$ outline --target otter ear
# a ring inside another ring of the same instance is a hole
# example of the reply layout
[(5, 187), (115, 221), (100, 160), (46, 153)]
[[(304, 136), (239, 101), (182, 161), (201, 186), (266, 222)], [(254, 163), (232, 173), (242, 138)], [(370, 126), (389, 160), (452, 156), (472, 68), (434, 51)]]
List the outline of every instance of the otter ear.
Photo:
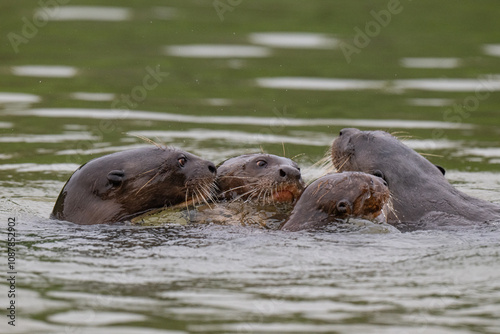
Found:
[(347, 200), (343, 199), (343, 200), (338, 201), (336, 207), (338, 212), (342, 214), (350, 214), (352, 211), (352, 204)]
[(446, 170), (444, 168), (438, 165), (435, 165), (441, 172), (444, 176), (446, 172)]
[(110, 184), (116, 187), (121, 185), (123, 181), (125, 174), (123, 170), (113, 170), (108, 173), (107, 178)]

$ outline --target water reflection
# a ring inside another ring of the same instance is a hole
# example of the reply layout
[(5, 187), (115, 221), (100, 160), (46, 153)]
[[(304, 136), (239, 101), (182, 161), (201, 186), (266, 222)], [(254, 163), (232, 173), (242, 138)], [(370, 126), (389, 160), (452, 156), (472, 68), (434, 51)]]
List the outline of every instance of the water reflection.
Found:
[(339, 43), (338, 39), (329, 36), (325, 34), (300, 32), (265, 32), (261, 33), (253, 33), (249, 35), (249, 41), (255, 44), (259, 44), (272, 47), (285, 48), (314, 49), (331, 49), (337, 47)]
[(41, 101), (41, 97), (36, 95), (30, 94), (20, 93), (16, 93), (0, 92), (0, 103), (6, 103), (4, 104), (11, 103), (36, 103)]
[(256, 79), (257, 86), (267, 88), (290, 89), (321, 90), (331, 90), (335, 91), (350, 90), (373, 89), (383, 89), (387, 83), (383, 81), (371, 80), (336, 79), (332, 78), (318, 78), (296, 77), (276, 77), (274, 78), (260, 78)]
[(331, 142), (332, 138), (328, 134), (324, 134), (322, 139), (315, 139), (263, 133), (254, 133), (238, 131), (215, 130), (199, 129), (193, 129), (186, 131), (136, 131), (130, 132), (127, 134), (144, 136), (148, 138), (158, 138), (167, 142), (174, 139), (185, 138), (194, 139), (202, 141), (206, 141), (221, 140), (229, 142), (235, 142), (252, 144), (269, 143), (279, 143), (315, 146), (328, 146)]
[(28, 134), (18, 134), (15, 136), (6, 136), (0, 137), (0, 142), (5, 143), (58, 143), (68, 141), (93, 140), (98, 140), (99, 138), (90, 134), (86, 132), (71, 132), (73, 133), (57, 134), (36, 135)]
[(403, 67), (412, 68), (441, 68), (445, 69), (456, 68), (461, 64), (461, 60), (457, 58), (403, 58), (400, 62)]
[(257, 78), (256, 81), (257, 86), (265, 88), (284, 89), (313, 90), (339, 91), (350, 90), (383, 89), (397, 91), (414, 89), (415, 90), (454, 92), (500, 91), (500, 75), (490, 75), (485, 77), (481, 77), (477, 79), (447, 79), (433, 78), (423, 79), (383, 80), (360, 80), (329, 78), (291, 77)]
[(0, 129), (8, 129), (13, 127), (13, 123), (7, 122), (0, 122)]
[(55, 77), (62, 78), (73, 77), (77, 74), (77, 69), (73, 67), (67, 66), (56, 66), (28, 65), (23, 66), (15, 66), (11, 68), (12, 74), (19, 76), (42, 77)]
[(237, 116), (197, 116), (147, 111), (123, 111), (104, 109), (76, 109), (72, 108), (46, 109), (41, 108), (39, 109), (34, 109), (11, 112), (7, 111), (5, 114), (16, 116), (36, 116), (45, 117), (78, 118), (114, 119), (147, 120), (177, 122), (197, 124), (216, 124), (223, 125), (232, 124), (239, 125), (243, 124), (268, 127), (283, 126), (295, 127), (304, 126), (341, 126), (395, 128), (424, 128), (431, 129), (435, 128), (450, 129), (472, 129), (474, 125), (463, 123), (459, 123), (435, 121), (367, 119), (307, 118), (261, 117)]
[(25, 173), (36, 172), (71, 172), (77, 169), (80, 165), (68, 163), (45, 164), (25, 163), (19, 164), (4, 164), (0, 165), (0, 170), (14, 170), (17, 172)]
[(242, 45), (231, 45), (199, 44), (197, 45), (177, 45), (167, 46), (163, 49), (165, 54), (171, 56), (183, 57), (200, 58), (259, 58), (271, 56), (271, 52), (268, 48), (256, 46)]
[(451, 105), (454, 103), (454, 99), (436, 98), (414, 98), (412, 99), (407, 99), (407, 103), (410, 105), (416, 106), (433, 107), (439, 107)]
[(132, 15), (132, 11), (128, 8), (97, 6), (96, 7), (88, 6), (60, 6), (53, 11), (47, 12), (46, 8), (41, 8), (37, 10), (35, 15), (46, 17), (50, 20), (59, 21), (73, 21), (77, 20), (96, 21), (123, 21), (131, 19)]
[(115, 98), (115, 94), (109, 93), (99, 93), (79, 92), (75, 92), (70, 94), (70, 97), (77, 100), (92, 101), (111, 101)]
[(486, 55), (500, 57), (500, 44), (487, 44), (483, 46), (483, 50)]

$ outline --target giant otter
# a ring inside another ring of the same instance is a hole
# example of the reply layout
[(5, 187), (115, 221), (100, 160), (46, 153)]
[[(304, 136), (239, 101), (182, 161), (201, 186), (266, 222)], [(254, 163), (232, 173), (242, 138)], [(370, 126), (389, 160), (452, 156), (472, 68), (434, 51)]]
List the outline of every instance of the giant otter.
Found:
[(410, 148), (388, 133), (381, 131), (362, 131), (352, 128), (347, 128), (340, 131), (339, 136), (333, 141), (331, 149), (332, 162), (339, 171), (359, 171), (372, 174), (381, 177), (387, 182), (392, 197), (394, 212), (388, 216), (388, 222), (394, 224), (411, 225), (417, 228), (436, 228), (497, 220), (500, 218), (500, 206), (480, 199), (474, 198), (454, 188), (446, 179), (442, 168), (438, 168), (421, 155)]
[(54, 206), (51, 218), (73, 222), (79, 224), (97, 224), (118, 222), (129, 220), (150, 210), (193, 202), (205, 201), (214, 195), (216, 168), (214, 164), (182, 150), (164, 147), (158, 145), (115, 153), (94, 159), (83, 165), (73, 173), (63, 188)]
[(304, 187), (304, 183), (301, 177), (300, 169), (296, 163), (290, 159), (270, 154), (257, 153), (243, 155), (228, 159), (219, 165), (217, 169), (218, 171), (217, 182), (222, 199), (231, 200), (239, 199), (246, 200), (252, 200), (263, 203), (288, 202), (293, 202), (298, 198)]
[(369, 174), (358, 172), (345, 172), (328, 174), (317, 179), (304, 190), (296, 204), (289, 218), (282, 227), (283, 230), (295, 231), (314, 228), (322, 227), (332, 223), (338, 223), (354, 217), (369, 220), (376, 220), (380, 222), (386, 222), (387, 213), (390, 209), (390, 193), (385, 182), (380, 178)]
[(203, 224), (210, 223), (228, 225), (252, 226), (270, 229), (277, 229), (289, 215), (295, 201), (303, 190), (304, 185), (298, 165), (291, 159), (270, 154), (258, 153), (254, 154), (247, 154), (231, 158), (221, 163), (217, 169), (218, 202), (199, 207), (194, 210), (173, 210), (169, 209), (148, 213), (132, 220), (136, 223), (154, 225), (171, 222), (183, 224)]

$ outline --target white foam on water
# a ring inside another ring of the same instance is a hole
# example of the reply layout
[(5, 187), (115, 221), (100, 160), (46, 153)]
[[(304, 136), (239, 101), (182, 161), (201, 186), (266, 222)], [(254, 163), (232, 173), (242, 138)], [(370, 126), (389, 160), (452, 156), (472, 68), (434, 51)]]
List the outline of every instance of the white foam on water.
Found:
[(99, 93), (79, 92), (75, 92), (70, 94), (70, 97), (77, 100), (94, 101), (111, 101), (115, 98), (115, 94), (111, 93)]
[(42, 77), (52, 77), (65, 78), (74, 77), (77, 73), (77, 69), (73, 67), (67, 66), (57, 66), (35, 65), (26, 65), (24, 66), (15, 66), (11, 68), (12, 73), (17, 76)]
[(255, 44), (259, 44), (272, 47), (285, 48), (312, 49), (331, 49), (337, 47), (339, 43), (338, 39), (329, 36), (325, 34), (301, 32), (263, 32), (259, 33), (251, 33), (249, 36), (249, 41)]
[(66, 108), (50, 109), (40, 108), (10, 112), (3, 113), (15, 116), (33, 116), (67, 118), (83, 118), (145, 120), (188, 123), (197, 124), (242, 124), (269, 127), (271, 129), (278, 127), (337, 126), (342, 126), (390, 128), (417, 128), (432, 129), (436, 128), (445, 129), (470, 129), (475, 126), (471, 124), (435, 121), (405, 120), (356, 119), (320, 118), (311, 118), (307, 119), (297, 118), (234, 116), (207, 116), (185, 115), (168, 113), (144, 111), (127, 111), (121, 112), (117, 110), (103, 109), (86, 109)]
[(36, 103), (41, 101), (41, 97), (36, 95), (30, 94), (18, 93), (0, 92), (0, 103)]
[(61, 6), (49, 11), (45, 8), (40, 8), (34, 14), (46, 18), (49, 20), (58, 21), (76, 21), (80, 20), (91, 21), (123, 21), (130, 20), (132, 16), (132, 11), (128, 8), (115, 7), (95, 6)]
[(171, 56), (201, 58), (259, 58), (271, 56), (271, 51), (266, 47), (246, 45), (227, 45), (205, 44), (196, 44), (192, 45), (173, 45), (164, 47), (164, 54)]
[(461, 65), (461, 60), (458, 58), (402, 58), (400, 61), (401, 66), (409, 68), (441, 68), (445, 69), (456, 68)]

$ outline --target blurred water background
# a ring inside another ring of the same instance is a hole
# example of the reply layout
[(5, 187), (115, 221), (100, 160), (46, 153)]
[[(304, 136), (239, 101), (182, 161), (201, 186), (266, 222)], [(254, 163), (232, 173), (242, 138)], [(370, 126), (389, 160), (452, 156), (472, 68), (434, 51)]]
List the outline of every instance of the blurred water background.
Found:
[[(296, 159), (308, 180), (322, 172), (312, 165), (321, 158), (341, 128), (381, 129), (393, 133), (434, 162), (446, 168), (449, 181), (465, 192), (500, 204), (500, 8), (497, 1), (411, 1), (179, 0), (115, 1), (24, 0), (0, 2), (0, 225), (5, 233), (9, 218), (16, 218), (16, 327), (8, 325), (9, 282), (2, 278), (0, 333), (500, 333), (500, 242), (498, 225), (454, 231), (424, 231), (408, 233), (288, 233), (240, 227), (206, 226), (79, 226), (47, 219), (64, 182), (79, 165), (100, 155), (145, 145), (136, 135), (145, 136), (186, 150), (218, 163), (234, 155), (263, 151)], [(2, 277), (7, 277), (7, 234), (2, 232)]]

